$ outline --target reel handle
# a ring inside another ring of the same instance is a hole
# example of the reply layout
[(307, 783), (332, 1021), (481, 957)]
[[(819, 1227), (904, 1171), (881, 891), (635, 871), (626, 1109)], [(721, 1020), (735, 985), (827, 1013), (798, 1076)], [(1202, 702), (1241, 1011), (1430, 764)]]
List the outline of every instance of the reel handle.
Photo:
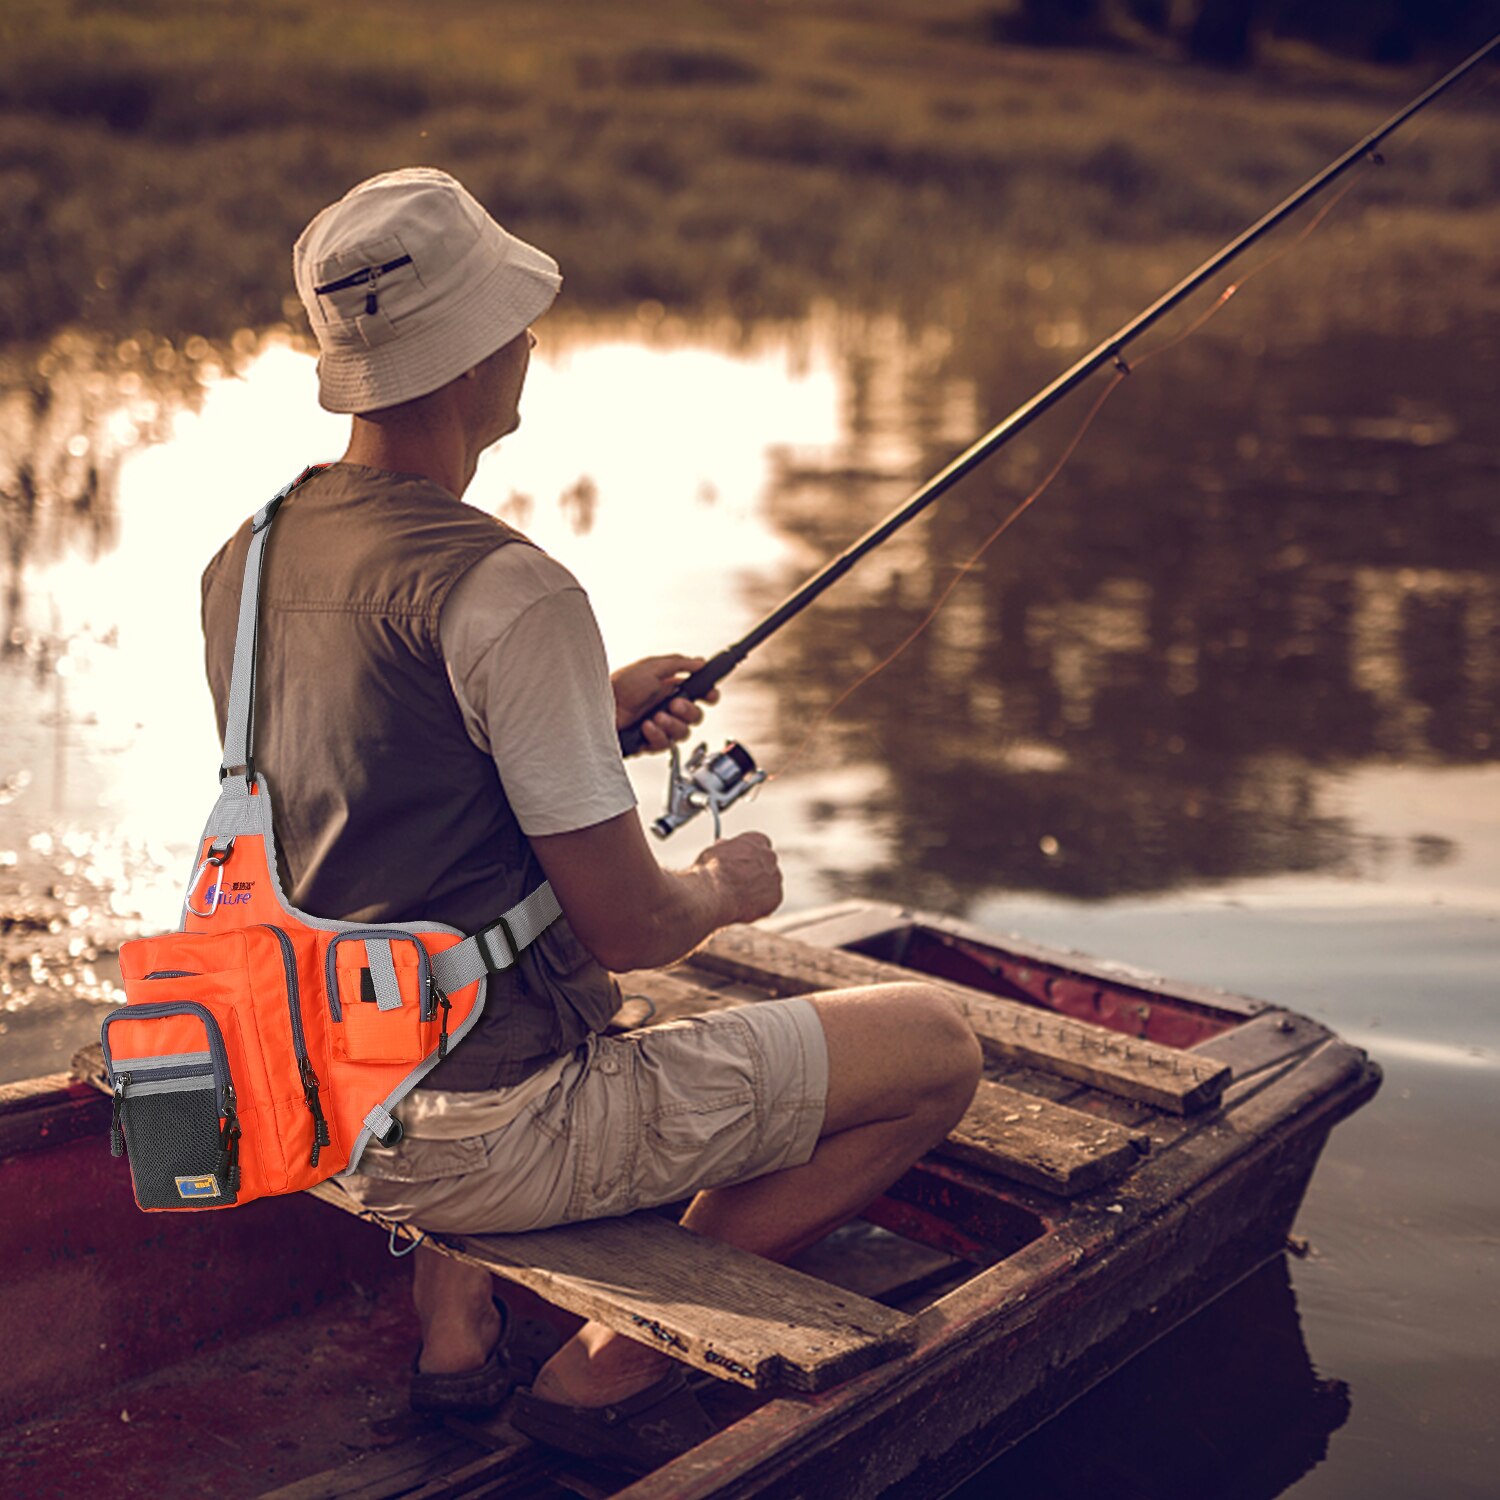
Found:
[(641, 726), (674, 698), (683, 697), (693, 701), (701, 701), (741, 662), (745, 653), (727, 647), (653, 703), (628, 725), (620, 730), (618, 736), (622, 754), (626, 757), (640, 753), (648, 748)]

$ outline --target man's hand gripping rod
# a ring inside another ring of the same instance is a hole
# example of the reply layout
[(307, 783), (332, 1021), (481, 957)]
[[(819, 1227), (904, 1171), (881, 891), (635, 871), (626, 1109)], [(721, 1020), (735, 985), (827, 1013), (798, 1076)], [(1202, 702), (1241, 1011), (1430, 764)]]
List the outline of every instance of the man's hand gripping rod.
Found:
[[(652, 824), (652, 831), (663, 840), (706, 808), (712, 812), (715, 838), (721, 837), (721, 814), (725, 809), (766, 779), (766, 773), (756, 768), (752, 755), (740, 745), (732, 742), (710, 758), (705, 742), (697, 746), (684, 766), (675, 743), (671, 748), (671, 765), (666, 811)], [(741, 661), (750, 647), (742, 641), (716, 655), (618, 733), (623, 754), (632, 755), (647, 747), (641, 727), (650, 716), (678, 696), (701, 701)]]

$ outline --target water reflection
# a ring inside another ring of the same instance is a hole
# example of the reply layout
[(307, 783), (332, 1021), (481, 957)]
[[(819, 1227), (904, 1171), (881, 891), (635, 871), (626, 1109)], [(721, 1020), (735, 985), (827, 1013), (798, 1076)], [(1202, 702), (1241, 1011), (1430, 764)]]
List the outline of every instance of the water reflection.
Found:
[[(1315, 359), (1303, 342), (1224, 321), (1117, 391), (1059, 483), (963, 584), (909, 651), (848, 703), (757, 806), (760, 822), (797, 826), (788, 872), (805, 899), (857, 889), (952, 908), (1000, 888), (1092, 896), (1160, 890), (1266, 872), (1387, 879), (1395, 862), (1430, 873), (1459, 855), (1452, 827), (1413, 828), (1397, 850), (1346, 795), (1352, 772), (1379, 765), (1478, 767), (1494, 763), (1500, 676), (1500, 600), (1485, 396), (1497, 351), (1481, 326), (1433, 340), (1343, 335)], [(522, 525), (589, 586), (616, 660), (659, 649), (709, 649), (735, 636), (1000, 412), (1056, 371), (1057, 350), (961, 316), (945, 331), (830, 307), (796, 327), (547, 324), (517, 436), (484, 461), (470, 499)], [(309, 460), (337, 452), (343, 425), (315, 408), (310, 360), (278, 333), (218, 350), (130, 339), (105, 347), (73, 337), (7, 367), (0, 480), (7, 556), (0, 881), (20, 868), (39, 833), (144, 849), (168, 827), (189, 838), (201, 814), (201, 765), (215, 761), (194, 627), (200, 562), (267, 489)], [(882, 549), (753, 659), (719, 718), (776, 767), (827, 705), (920, 622), (978, 538), (1048, 468), (1080, 408), (1059, 411)], [(142, 916), (170, 922), (177, 897), (169, 875)], [(656, 766), (636, 773), (647, 807), (658, 797)], [(179, 683), (165, 705), (143, 683)]]
[(1285, 1259), (1277, 1258), (1153, 1346), (953, 1494), (953, 1500), (987, 1500), (996, 1494), (1090, 1500), (1105, 1495), (1141, 1500), (1173, 1500), (1192, 1495), (1261, 1500), (1280, 1495), (1326, 1458), (1330, 1436), (1344, 1425), (1350, 1413), (1350, 1393), (1343, 1381), (1319, 1377), (1309, 1360)]
[[(872, 809), (903, 858), (874, 875), (881, 893), (949, 906), (997, 885), (1096, 896), (1274, 871), (1372, 875), (1386, 852), (1334, 808), (1339, 774), (1374, 759), (1471, 766), (1491, 761), (1500, 690), (1500, 584), (1493, 507), (1483, 501), (1492, 349), (1399, 343), (1401, 379), (1393, 388), (1394, 348), (1366, 338), (1332, 381), (1304, 349), (1268, 349), (1249, 361), (1221, 342), (1198, 342), (1173, 353), (1182, 369), (1122, 387), (1061, 479), (894, 665), (850, 702), (826, 731), (840, 759), (870, 759), (888, 771)], [(1049, 418), (1051, 431), (972, 478), (768, 650), (760, 670), (775, 683), (783, 738), (898, 645), (928, 613), (960, 560), (1041, 473), (1082, 412)], [(846, 447), (823, 474), (803, 463), (768, 494), (768, 516), (814, 555), (832, 551), (879, 516), (903, 486), (879, 483), (878, 451), (851, 421)], [(946, 449), (911, 402), (881, 414), (879, 446), (888, 446), (894, 410), (931, 467)], [(792, 568), (756, 587), (757, 604), (767, 609), (798, 581)], [(1436, 836), (1420, 857), (1438, 865), (1452, 850)]]

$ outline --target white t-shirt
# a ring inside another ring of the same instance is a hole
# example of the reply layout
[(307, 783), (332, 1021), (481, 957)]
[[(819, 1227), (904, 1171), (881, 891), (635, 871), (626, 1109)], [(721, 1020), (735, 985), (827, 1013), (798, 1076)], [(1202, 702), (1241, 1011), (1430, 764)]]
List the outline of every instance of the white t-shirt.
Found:
[[(636, 799), (621, 758), (605, 648), (586, 593), (567, 569), (535, 547), (513, 542), (491, 552), (464, 575), (450, 593), (439, 618), (439, 636), (450, 680), (471, 740), (494, 759), (510, 805), (526, 835), (548, 835), (589, 827), (635, 808)], [(452, 1139), (485, 1133), (507, 1123), (551, 1085), (566, 1056), (514, 1088), (494, 1092), (464, 1093), (414, 1089), (400, 1109), (404, 1132), (416, 1139)]]
[(496, 549), (468, 570), (448, 596), (439, 619), (439, 635), (451, 682), (471, 740), (494, 759), (507, 797), (524, 833), (531, 835), (556, 834), (592, 826), (636, 807), (636, 800), (620, 754), (606, 653), (586, 592), (567, 569), (534, 546), (512, 543)]

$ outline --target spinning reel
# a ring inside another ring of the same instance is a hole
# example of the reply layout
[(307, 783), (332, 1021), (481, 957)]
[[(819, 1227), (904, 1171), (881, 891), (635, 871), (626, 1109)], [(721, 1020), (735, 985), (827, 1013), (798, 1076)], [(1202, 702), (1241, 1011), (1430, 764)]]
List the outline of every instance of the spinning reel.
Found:
[(684, 766), (675, 743), (671, 748), (670, 774), (666, 810), (652, 825), (652, 832), (663, 840), (706, 808), (712, 813), (715, 839), (721, 837), (721, 815), (724, 810), (767, 779), (767, 772), (757, 768), (751, 754), (740, 743), (731, 741), (710, 758), (706, 741), (695, 747)]

